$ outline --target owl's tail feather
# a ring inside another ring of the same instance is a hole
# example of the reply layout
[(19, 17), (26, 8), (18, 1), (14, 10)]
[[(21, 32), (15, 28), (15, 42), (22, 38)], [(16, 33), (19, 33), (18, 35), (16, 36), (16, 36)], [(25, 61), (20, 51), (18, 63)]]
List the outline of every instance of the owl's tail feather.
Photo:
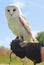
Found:
[(39, 43), (39, 41), (35, 38), (31, 39), (33, 40), (33, 42)]

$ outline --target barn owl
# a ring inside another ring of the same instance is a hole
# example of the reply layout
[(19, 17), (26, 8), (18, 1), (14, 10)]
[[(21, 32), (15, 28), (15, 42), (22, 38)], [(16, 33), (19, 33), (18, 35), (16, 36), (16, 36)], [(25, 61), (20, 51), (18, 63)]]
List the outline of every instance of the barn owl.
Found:
[(30, 26), (27, 20), (23, 15), (20, 9), (17, 5), (11, 4), (10, 4), (6, 6), (5, 11), (6, 16), (8, 21), (8, 25), (11, 30), (13, 33), (14, 34), (17, 36), (23, 36), (26, 41), (31, 42), (37, 42), (36, 38), (33, 37), (32, 31)]

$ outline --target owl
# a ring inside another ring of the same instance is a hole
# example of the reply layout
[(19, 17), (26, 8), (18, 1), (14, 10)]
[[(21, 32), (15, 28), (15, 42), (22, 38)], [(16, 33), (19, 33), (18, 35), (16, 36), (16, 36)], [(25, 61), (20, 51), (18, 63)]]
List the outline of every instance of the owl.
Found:
[(6, 16), (8, 23), (9, 28), (10, 28), (14, 35), (15, 34), (17, 36), (23, 36), (26, 41), (31, 42), (37, 42), (36, 38), (33, 37), (32, 31), (30, 26), (27, 20), (23, 15), (20, 9), (17, 5), (13, 4), (10, 4), (6, 6), (5, 11)]

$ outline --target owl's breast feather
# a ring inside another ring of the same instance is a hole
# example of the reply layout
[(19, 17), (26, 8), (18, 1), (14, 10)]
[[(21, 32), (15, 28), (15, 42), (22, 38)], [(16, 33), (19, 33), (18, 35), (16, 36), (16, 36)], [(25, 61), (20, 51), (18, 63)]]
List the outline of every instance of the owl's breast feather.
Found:
[(10, 28), (15, 35), (21, 35), (19, 34), (26, 35), (27, 35), (27, 32), (26, 31), (18, 19), (12, 18), (11, 17), (8, 21), (9, 28)]

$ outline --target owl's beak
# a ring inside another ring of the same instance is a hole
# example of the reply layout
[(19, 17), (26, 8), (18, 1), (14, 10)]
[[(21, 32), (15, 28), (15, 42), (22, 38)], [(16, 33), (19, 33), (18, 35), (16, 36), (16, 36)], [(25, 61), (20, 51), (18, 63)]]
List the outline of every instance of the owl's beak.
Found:
[(11, 14), (10, 14), (11, 16), (13, 15)]

